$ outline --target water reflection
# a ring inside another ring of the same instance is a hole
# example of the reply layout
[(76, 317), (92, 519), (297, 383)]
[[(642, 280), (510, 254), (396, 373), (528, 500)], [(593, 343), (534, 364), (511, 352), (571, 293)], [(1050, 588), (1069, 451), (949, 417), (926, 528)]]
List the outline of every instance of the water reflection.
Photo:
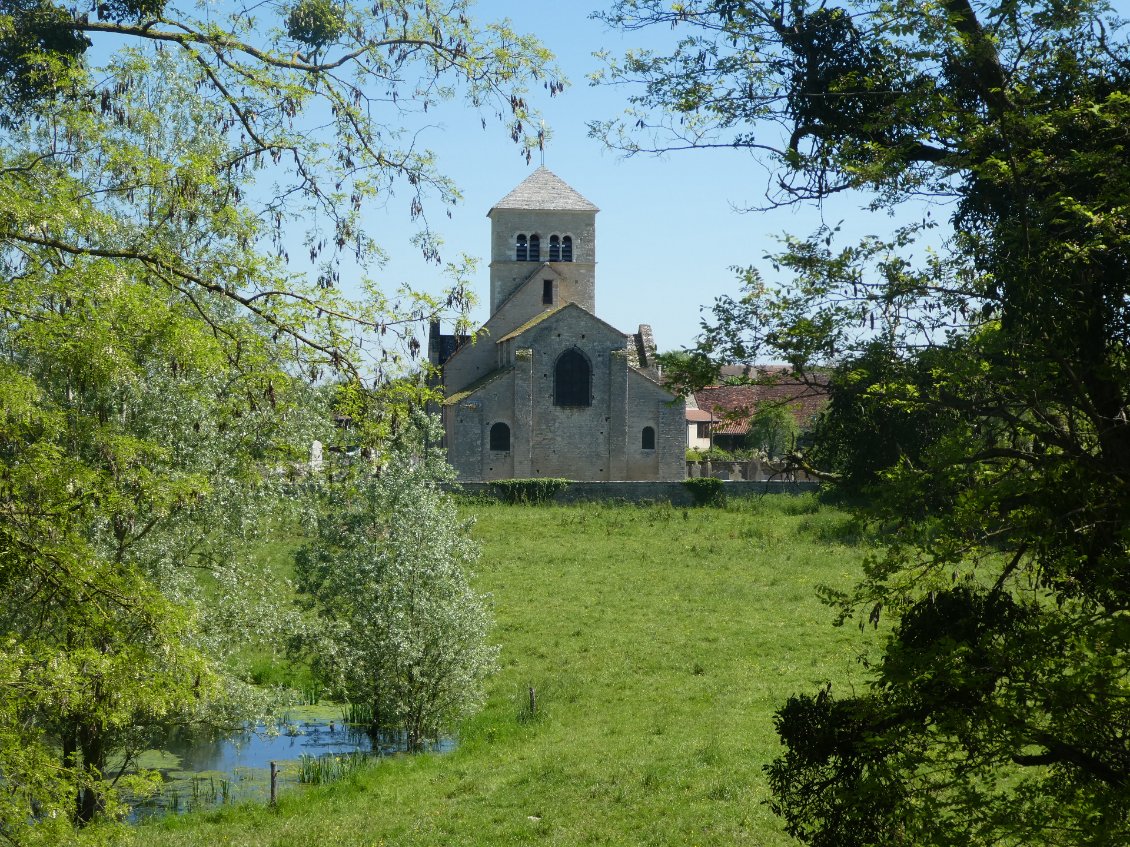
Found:
[[(381, 734), (376, 741), (362, 728), (332, 719), (312, 718), (273, 726), (259, 725), (222, 738), (211, 738), (180, 732), (172, 733), (159, 751), (151, 751), (140, 758), (143, 767), (159, 771), (164, 781), (162, 791), (155, 796), (126, 798), (133, 810), (129, 818), (135, 822), (170, 813), (176, 813), (249, 800), (267, 802), (269, 795), (269, 769), (271, 761), (279, 763), (279, 788), (293, 789), (299, 782), (298, 761), (305, 756), (363, 755), (382, 756), (405, 752), (406, 739), (403, 733)], [(444, 739), (431, 749), (445, 753), (454, 747), (454, 740)]]
[[(302, 754), (319, 755), (330, 753), (373, 752), (372, 742), (369, 734), (351, 726), (329, 721), (303, 721), (277, 727), (258, 726), (225, 738), (210, 740), (188, 736), (170, 738), (164, 749), (178, 758), (180, 771), (197, 772), (213, 771), (230, 772), (238, 768), (249, 769), (268, 768), (271, 761), (298, 759)], [(388, 753), (397, 751), (396, 740), (382, 740), (377, 752)]]

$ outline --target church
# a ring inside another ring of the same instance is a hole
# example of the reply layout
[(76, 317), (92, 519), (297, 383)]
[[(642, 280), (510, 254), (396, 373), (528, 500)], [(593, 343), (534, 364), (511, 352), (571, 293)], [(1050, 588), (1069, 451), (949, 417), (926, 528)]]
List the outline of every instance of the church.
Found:
[(576, 480), (682, 480), (685, 476), (685, 403), (662, 388), (651, 330), (645, 323), (633, 335), (621, 332), (596, 316), (596, 207), (543, 165), (491, 208), (490, 317), (473, 339), (442, 334), (434, 323), (429, 334), (429, 361), (441, 371), (444, 398), (442, 412), (448, 459), (463, 482), (548, 476)]

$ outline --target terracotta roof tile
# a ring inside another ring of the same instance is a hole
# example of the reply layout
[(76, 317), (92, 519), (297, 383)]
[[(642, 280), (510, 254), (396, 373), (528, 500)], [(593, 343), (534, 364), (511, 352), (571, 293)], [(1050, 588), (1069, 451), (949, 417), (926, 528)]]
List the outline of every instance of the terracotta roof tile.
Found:
[(725, 421), (714, 429), (716, 433), (741, 434), (749, 430), (748, 418), (764, 405), (784, 405), (791, 411), (798, 426), (803, 430), (810, 427), (815, 416), (821, 412), (828, 402), (826, 380), (818, 375), (812, 384), (805, 384), (783, 370), (763, 369), (762, 376), (767, 384), (722, 385), (709, 387), (693, 392), (699, 408), (713, 414), (716, 420)]

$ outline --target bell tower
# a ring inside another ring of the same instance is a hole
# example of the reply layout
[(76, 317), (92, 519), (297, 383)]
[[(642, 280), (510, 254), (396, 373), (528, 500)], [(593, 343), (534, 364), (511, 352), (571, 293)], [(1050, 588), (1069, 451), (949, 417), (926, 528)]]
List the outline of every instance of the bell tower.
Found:
[[(547, 309), (572, 302), (595, 314), (595, 218), (598, 208), (542, 165), (487, 212), (491, 222), (490, 307), (491, 315), (513, 294), (527, 282), (544, 288), (542, 302)], [(554, 274), (536, 273), (547, 264), (553, 269)]]

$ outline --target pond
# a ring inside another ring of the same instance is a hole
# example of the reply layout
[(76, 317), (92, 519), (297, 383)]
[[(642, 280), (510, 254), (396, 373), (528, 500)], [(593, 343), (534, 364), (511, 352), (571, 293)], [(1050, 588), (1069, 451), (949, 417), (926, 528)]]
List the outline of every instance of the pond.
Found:
[[(132, 808), (130, 820), (136, 822), (155, 817), (251, 800), (268, 803), (271, 761), (278, 763), (278, 793), (298, 788), (304, 766), (308, 779), (313, 771), (326, 772), (313, 761), (321, 757), (338, 757), (330, 762), (338, 775), (356, 765), (352, 757), (384, 756), (404, 752), (406, 745), (402, 734), (381, 734), (375, 748), (371, 736), (361, 728), (343, 722), (340, 707), (318, 707), (295, 708), (274, 726), (259, 725), (219, 739), (176, 734), (167, 739), (161, 750), (149, 750), (138, 757), (137, 768), (160, 772), (164, 786), (155, 796), (125, 798)], [(454, 748), (454, 740), (444, 739), (431, 749), (443, 752)]]

